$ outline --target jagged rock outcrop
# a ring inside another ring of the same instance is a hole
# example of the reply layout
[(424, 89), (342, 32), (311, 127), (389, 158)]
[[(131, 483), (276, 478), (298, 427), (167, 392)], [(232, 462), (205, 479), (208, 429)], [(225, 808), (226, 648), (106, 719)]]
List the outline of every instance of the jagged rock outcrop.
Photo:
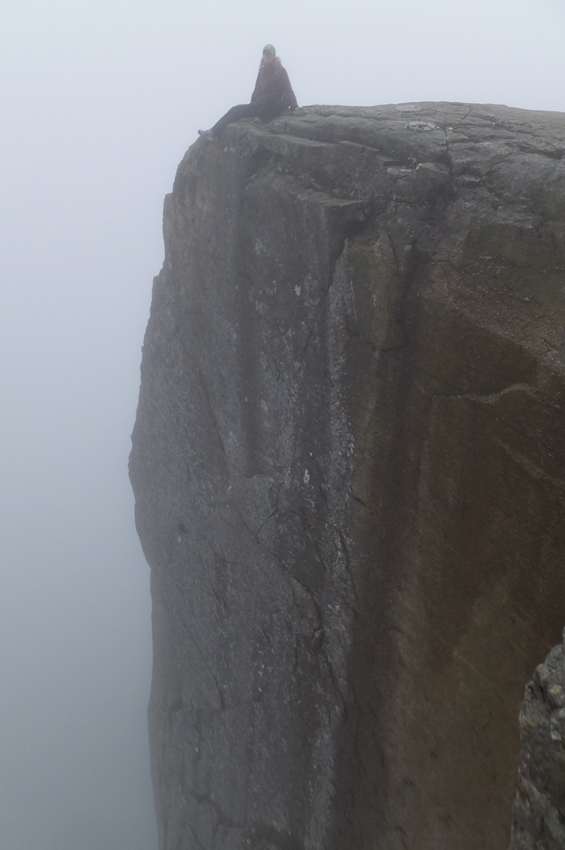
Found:
[(262, 126), (247, 122), (229, 127), (220, 143), (195, 143), (182, 162), (164, 213), (165, 264), (156, 282), (143, 355), (141, 392), (131, 460), (138, 529), (152, 572), (155, 662), (149, 713), (152, 759), (161, 850), (501, 850), (508, 847), (518, 751), (518, 710), (530, 672), (558, 638), (565, 618), (565, 427), (564, 423), (565, 115), (456, 104), (409, 104), (371, 108), (316, 107)]
[(537, 667), (532, 681), (528, 683), (520, 717), (521, 745), (518, 793), (515, 800), (511, 850), (563, 850), (565, 843), (565, 685), (564, 647), (562, 643), (552, 649), (545, 662)]

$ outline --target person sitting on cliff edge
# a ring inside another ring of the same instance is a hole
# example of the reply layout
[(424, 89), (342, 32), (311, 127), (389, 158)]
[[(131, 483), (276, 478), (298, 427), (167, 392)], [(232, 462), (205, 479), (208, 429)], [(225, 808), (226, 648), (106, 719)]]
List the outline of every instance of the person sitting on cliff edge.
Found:
[(287, 111), (294, 111), (298, 106), (287, 72), (276, 55), (275, 47), (271, 44), (267, 44), (264, 48), (254, 91), (249, 104), (240, 104), (233, 107), (209, 130), (198, 130), (199, 135), (211, 141), (217, 138), (226, 125), (245, 118), (257, 118), (262, 121), (269, 121)]

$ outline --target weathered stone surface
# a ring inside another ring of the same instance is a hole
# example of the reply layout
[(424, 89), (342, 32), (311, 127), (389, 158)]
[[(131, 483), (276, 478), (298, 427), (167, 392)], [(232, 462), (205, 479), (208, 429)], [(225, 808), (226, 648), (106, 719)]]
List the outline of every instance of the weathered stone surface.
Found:
[(402, 850), (496, 850), (508, 847), (518, 748), (517, 710), (530, 672), (558, 638), (564, 619), (565, 456), (563, 331), (565, 315), (565, 115), (456, 104), (410, 104), (366, 109), (316, 107), (261, 127), (248, 122), (229, 127), (220, 143), (197, 142), (184, 158), (165, 206), (165, 265), (157, 280), (144, 348), (140, 402), (130, 463), (139, 532), (153, 577), (155, 663), (149, 717), (161, 850)]
[(518, 791), (515, 800), (511, 850), (563, 850), (565, 843), (565, 687), (564, 647), (562, 643), (555, 647), (549, 654), (545, 662), (537, 667), (532, 681), (528, 683), (520, 715), (520, 732), (521, 742)]

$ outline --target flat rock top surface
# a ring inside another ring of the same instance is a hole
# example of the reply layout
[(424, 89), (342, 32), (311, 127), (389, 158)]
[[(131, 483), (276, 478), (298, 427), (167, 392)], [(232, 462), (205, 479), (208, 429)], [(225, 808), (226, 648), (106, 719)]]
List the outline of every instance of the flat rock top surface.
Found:
[(441, 138), (460, 143), (477, 141), (494, 143), (515, 140), (517, 150), (540, 153), (560, 159), (565, 152), (565, 113), (559, 112), (526, 110), (499, 105), (472, 104), (445, 102), (418, 102), (367, 107), (353, 106), (314, 105), (300, 108), (295, 112), (286, 114), (264, 126), (269, 132), (278, 133), (292, 130), (298, 136), (330, 142), (346, 140), (368, 145), (378, 143), (384, 129), (401, 136), (408, 132), (428, 134), (429, 142), (422, 141), (422, 148), (437, 149)]

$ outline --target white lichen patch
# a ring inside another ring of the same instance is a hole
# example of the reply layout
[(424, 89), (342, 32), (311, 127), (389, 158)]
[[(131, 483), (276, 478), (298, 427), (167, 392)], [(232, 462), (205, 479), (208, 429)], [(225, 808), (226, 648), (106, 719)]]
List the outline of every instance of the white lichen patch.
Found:
[(415, 131), (423, 131), (428, 132), (437, 129), (437, 125), (431, 122), (413, 121), (405, 125), (405, 129), (409, 129)]

